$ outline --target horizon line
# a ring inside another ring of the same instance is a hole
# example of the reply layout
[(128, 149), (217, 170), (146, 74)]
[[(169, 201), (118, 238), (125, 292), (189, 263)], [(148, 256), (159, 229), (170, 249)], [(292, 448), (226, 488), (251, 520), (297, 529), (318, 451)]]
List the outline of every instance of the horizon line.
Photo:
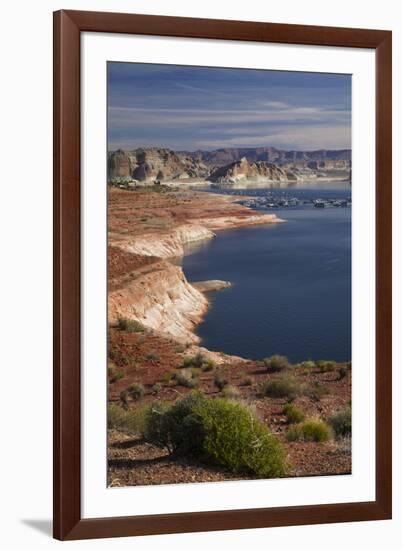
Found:
[(107, 152), (116, 152), (120, 150), (125, 151), (132, 151), (142, 149), (142, 150), (151, 149), (164, 149), (176, 152), (180, 152), (195, 153), (199, 151), (208, 151), (210, 152), (222, 150), (233, 150), (244, 149), (248, 150), (265, 149), (274, 149), (280, 152), (304, 152), (333, 151), (352, 151), (352, 147), (328, 148), (323, 147), (316, 149), (289, 149), (279, 148), (275, 146), (268, 146), (264, 145), (252, 147), (253, 146), (238, 146), (226, 147), (224, 146), (216, 148), (201, 148), (193, 150), (178, 148), (173, 149), (171, 147), (159, 145), (154, 145), (150, 146), (142, 146), (130, 148), (118, 147), (114, 149), (107, 149)]

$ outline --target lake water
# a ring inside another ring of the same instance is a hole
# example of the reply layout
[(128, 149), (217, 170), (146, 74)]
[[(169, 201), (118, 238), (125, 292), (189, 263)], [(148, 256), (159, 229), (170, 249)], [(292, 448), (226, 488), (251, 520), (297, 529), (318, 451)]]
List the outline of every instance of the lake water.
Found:
[[(287, 355), (294, 362), (309, 359), (331, 359), (339, 361), (351, 359), (351, 207), (334, 207), (318, 208), (304, 204), (296, 207), (269, 209), (268, 213), (274, 212), (288, 223), (219, 231), (216, 238), (199, 246), (197, 250), (183, 258), (183, 269), (190, 282), (212, 279), (219, 279), (233, 282), (233, 288), (208, 294), (212, 305), (197, 332), (202, 339), (202, 344), (209, 349), (254, 359), (259, 359), (276, 353)], [(301, 199), (320, 198), (342, 199), (350, 196), (350, 188), (321, 191), (316, 189), (286, 191), (288, 195)], [(282, 195), (282, 189), (273, 191)], [(268, 192), (259, 190), (256, 195)]]

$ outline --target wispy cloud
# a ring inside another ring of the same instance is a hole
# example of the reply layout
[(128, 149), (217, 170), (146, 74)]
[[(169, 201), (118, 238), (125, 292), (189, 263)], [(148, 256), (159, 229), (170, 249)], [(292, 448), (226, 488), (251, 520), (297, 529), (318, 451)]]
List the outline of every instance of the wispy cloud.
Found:
[(351, 144), (351, 137), (350, 126), (346, 125), (340, 126), (331, 125), (333, 126), (309, 126), (305, 127), (295, 126), (289, 126), (285, 128), (279, 128), (268, 134), (260, 134), (236, 135), (235, 137), (212, 140), (201, 140), (197, 142), (198, 147), (207, 149), (225, 147), (256, 147), (265, 146), (273, 144), (278, 148), (291, 149), (299, 149), (311, 150), (323, 148), (330, 149), (337, 149), (350, 148)]
[(307, 148), (318, 147), (345, 148), (350, 146), (351, 104), (350, 78), (344, 75), (326, 75), (315, 73), (300, 73), (250, 70), (119, 63), (110, 65), (108, 85), (109, 108), (108, 113), (109, 148), (127, 148), (156, 145), (179, 149), (214, 148), (224, 146), (271, 145), (284, 148)]
[(342, 117), (349, 119), (350, 115), (348, 111), (340, 111), (314, 107), (296, 107), (289, 106), (280, 108), (270, 108), (257, 110), (247, 109), (219, 110), (167, 108), (158, 108), (152, 109), (132, 107), (109, 107), (109, 123), (114, 125), (129, 126), (136, 124), (177, 125), (201, 123), (201, 124), (218, 123), (260, 122), (303, 120), (319, 120), (333, 118), (338, 120)]

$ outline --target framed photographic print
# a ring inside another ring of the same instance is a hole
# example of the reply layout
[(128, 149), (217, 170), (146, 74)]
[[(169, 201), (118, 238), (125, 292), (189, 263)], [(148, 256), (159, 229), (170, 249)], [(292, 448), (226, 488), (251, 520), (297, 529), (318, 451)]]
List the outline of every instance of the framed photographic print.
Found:
[(391, 518), (391, 32), (385, 31), (62, 10), (54, 14), (54, 536), (61, 540), (385, 519)]

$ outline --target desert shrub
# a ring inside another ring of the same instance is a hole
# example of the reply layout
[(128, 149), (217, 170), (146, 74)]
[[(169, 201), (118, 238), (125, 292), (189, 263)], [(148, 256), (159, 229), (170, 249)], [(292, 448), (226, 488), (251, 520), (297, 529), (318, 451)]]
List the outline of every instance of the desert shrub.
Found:
[(111, 361), (120, 366), (136, 366), (135, 359), (129, 355), (128, 355), (123, 352), (118, 348), (112, 348), (108, 350), (108, 355)]
[(194, 377), (192, 372), (188, 370), (187, 371), (176, 373), (175, 374), (174, 378), (179, 386), (181, 386), (193, 389), (197, 387), (198, 385), (198, 378)]
[(260, 477), (281, 477), (285, 475), (285, 461), (283, 449), (278, 439), (269, 432), (268, 428), (252, 415), (245, 406), (222, 399), (208, 399), (203, 402), (202, 406), (195, 409), (195, 415), (199, 420), (202, 427), (202, 452), (206, 459), (226, 467), (232, 472), (247, 472)]
[(220, 391), (224, 390), (223, 389), (228, 383), (226, 379), (220, 375), (217, 374), (214, 378), (214, 386)]
[(251, 386), (253, 382), (253, 378), (249, 376), (245, 376), (242, 381), (243, 385), (246, 386)]
[(119, 396), (121, 404), (126, 411), (129, 407), (129, 394), (127, 390), (122, 390), (124, 391), (121, 391)]
[(180, 344), (176, 344), (175, 348), (175, 352), (178, 353), (182, 353), (186, 350), (186, 346), (183, 344), (182, 344), (178, 343)]
[(201, 370), (205, 372), (207, 372), (211, 371), (215, 368), (216, 364), (213, 360), (209, 359), (206, 359), (201, 366)]
[(307, 360), (297, 364), (295, 368), (299, 368), (306, 372), (310, 371), (316, 367), (316, 363), (315, 362), (311, 360)]
[(174, 380), (177, 373), (173, 370), (172, 370), (165, 372), (162, 377), (162, 381), (167, 384), (168, 383), (172, 380)]
[(139, 411), (126, 410), (114, 403), (110, 403), (108, 406), (107, 420), (109, 429), (115, 429), (132, 434), (136, 434), (141, 433), (144, 423), (144, 416), (143, 411), (139, 410)]
[(329, 422), (334, 432), (337, 437), (345, 437), (350, 436), (352, 431), (351, 407), (345, 407), (334, 414), (330, 417)]
[(133, 399), (138, 400), (142, 398), (145, 392), (144, 386), (142, 384), (138, 383), (134, 383), (129, 386), (128, 391), (129, 394)]
[(296, 378), (292, 376), (282, 376), (282, 377), (267, 381), (262, 385), (261, 392), (263, 396), (275, 398), (286, 398), (290, 401), (294, 400), (297, 396), (300, 391), (300, 385)]
[(158, 403), (151, 406), (146, 412), (145, 423), (144, 436), (146, 440), (159, 447), (166, 448), (170, 453), (187, 454), (199, 454), (201, 451), (201, 437), (202, 427), (193, 414), (195, 409), (206, 399), (200, 392), (193, 392), (173, 405), (168, 405), (164, 403)]
[(160, 360), (160, 356), (156, 353), (154, 352), (150, 352), (145, 356), (146, 360), (151, 361), (158, 361)]
[(144, 332), (144, 328), (142, 324), (135, 320), (130, 319), (122, 317), (118, 317), (117, 325), (120, 330), (132, 333), (137, 332)]
[(201, 368), (196, 367), (192, 367), (190, 370), (191, 374), (193, 378), (197, 378), (200, 374), (201, 372)]
[(341, 367), (338, 372), (338, 380), (341, 380), (347, 376), (348, 372), (347, 368), (343, 367)]
[(238, 399), (242, 396), (238, 388), (233, 385), (226, 385), (222, 390), (222, 397), (223, 397), (227, 399)]
[(303, 393), (307, 396), (311, 398), (313, 400), (319, 402), (321, 399), (323, 397), (329, 393), (329, 390), (323, 385), (318, 382), (314, 382), (311, 386), (308, 386), (304, 387)]
[(170, 434), (167, 414), (171, 407), (171, 406), (163, 402), (157, 402), (148, 407), (145, 411), (144, 418), (144, 423), (142, 433), (144, 439), (160, 448), (166, 448), (169, 452), (173, 452), (170, 442)]
[(266, 368), (270, 371), (275, 372), (279, 372), (284, 370), (290, 367), (290, 364), (286, 356), (276, 355), (272, 355), (271, 357), (263, 359), (263, 363)]
[(157, 394), (161, 391), (162, 387), (162, 384), (158, 383), (155, 383), (152, 387), (152, 392), (153, 394)]
[(316, 365), (320, 371), (321, 373), (330, 372), (334, 371), (336, 366), (336, 362), (334, 361), (322, 360), (318, 360), (317, 362), (316, 360)]
[(194, 356), (184, 358), (180, 368), (196, 367), (200, 368), (202, 365), (205, 359), (203, 355), (204, 354), (198, 353)]
[(286, 403), (283, 408), (282, 413), (286, 416), (288, 423), (292, 424), (301, 422), (304, 420), (305, 416), (302, 410), (294, 405), (290, 403)]
[(324, 422), (319, 420), (308, 420), (300, 424), (294, 426), (293, 428), (289, 429), (286, 435), (288, 441), (300, 441), (298, 440), (313, 442), (324, 442), (329, 440), (331, 435), (331, 430), (329, 426)]
[(108, 368), (108, 375), (109, 381), (110, 383), (114, 383), (119, 380), (120, 380), (125, 377), (125, 373), (123, 369), (118, 369), (113, 363), (109, 363)]
[(193, 392), (171, 406), (161, 403), (155, 404), (148, 408), (145, 417), (144, 437), (153, 444), (179, 454), (194, 455), (207, 461), (224, 466), (234, 472), (249, 472), (260, 477), (279, 477), (285, 475), (285, 462), (283, 449), (279, 441), (245, 406), (222, 399), (208, 399), (199, 392)]
[(198, 353), (194, 356), (184, 358), (182, 363), (179, 368), (189, 368), (189, 367), (202, 369), (204, 371), (208, 371), (212, 370), (215, 366), (215, 362), (210, 359), (206, 358), (203, 354)]

